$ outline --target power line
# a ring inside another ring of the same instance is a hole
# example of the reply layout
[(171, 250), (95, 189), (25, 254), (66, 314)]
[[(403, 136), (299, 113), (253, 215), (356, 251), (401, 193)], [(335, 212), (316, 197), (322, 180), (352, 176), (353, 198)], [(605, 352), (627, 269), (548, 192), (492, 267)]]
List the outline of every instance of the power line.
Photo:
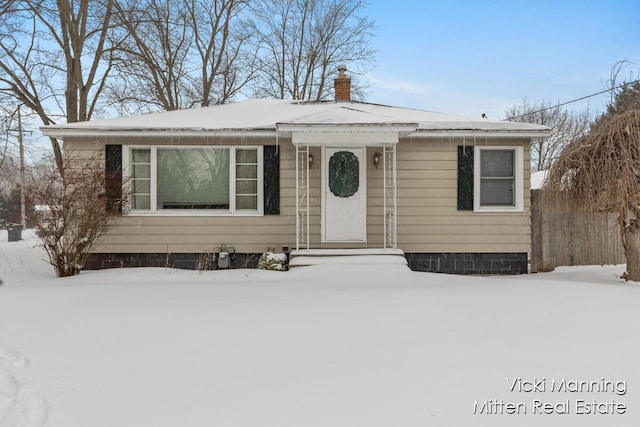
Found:
[(538, 110), (530, 112), (525, 113), (520, 115), (506, 118), (505, 120), (512, 120), (549, 110), (572, 103), (586, 99), (592, 97), (621, 88), (628, 85), (640, 82), (640, 79), (625, 83), (624, 83), (614, 87), (595, 93), (558, 104), (553, 106), (548, 107)]

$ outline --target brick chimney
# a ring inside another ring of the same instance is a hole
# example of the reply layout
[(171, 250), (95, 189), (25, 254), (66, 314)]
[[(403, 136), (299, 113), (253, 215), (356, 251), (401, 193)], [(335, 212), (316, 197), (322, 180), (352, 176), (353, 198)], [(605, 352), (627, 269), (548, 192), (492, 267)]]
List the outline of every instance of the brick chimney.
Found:
[(350, 90), (351, 92), (351, 79), (346, 76), (347, 67), (344, 65), (340, 65), (338, 68), (338, 78), (334, 79), (335, 97), (335, 102), (347, 102), (351, 101)]

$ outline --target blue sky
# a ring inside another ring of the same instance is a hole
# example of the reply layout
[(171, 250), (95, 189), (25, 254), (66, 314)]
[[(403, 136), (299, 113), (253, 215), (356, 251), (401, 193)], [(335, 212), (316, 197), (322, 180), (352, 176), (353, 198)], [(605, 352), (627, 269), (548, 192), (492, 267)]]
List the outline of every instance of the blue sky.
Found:
[[(563, 0), (509, 1), (432, 1), (428, 0), (382, 1), (370, 1), (366, 12), (376, 23), (375, 37), (371, 44), (378, 50), (376, 67), (366, 77), (372, 84), (367, 101), (372, 102), (475, 116), (485, 113), (492, 119), (503, 119), (505, 108), (520, 102), (525, 97), (533, 101), (566, 101), (604, 90), (614, 62), (625, 59), (632, 62), (625, 70), (625, 79), (637, 79), (640, 68), (640, 0), (574, 1)], [(607, 94), (566, 106), (572, 109), (584, 109), (589, 103), (591, 110), (602, 111), (608, 98)]]

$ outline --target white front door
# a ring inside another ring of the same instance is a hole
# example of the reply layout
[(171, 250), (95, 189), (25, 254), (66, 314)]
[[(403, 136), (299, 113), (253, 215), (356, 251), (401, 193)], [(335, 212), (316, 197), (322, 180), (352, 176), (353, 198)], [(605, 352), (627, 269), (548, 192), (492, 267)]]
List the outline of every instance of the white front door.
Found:
[(323, 148), (323, 198), (322, 221), (322, 242), (366, 242), (366, 148)]

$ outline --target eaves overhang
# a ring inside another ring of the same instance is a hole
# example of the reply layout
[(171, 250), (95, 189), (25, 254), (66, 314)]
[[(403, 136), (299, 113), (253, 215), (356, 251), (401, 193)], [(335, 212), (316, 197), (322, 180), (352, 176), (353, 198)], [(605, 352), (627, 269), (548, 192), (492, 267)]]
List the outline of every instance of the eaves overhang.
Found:
[(432, 138), (451, 137), (482, 137), (505, 138), (541, 138), (548, 137), (550, 133), (550, 130), (536, 130), (492, 129), (420, 129), (407, 135), (407, 137)]
[(275, 128), (251, 129), (218, 129), (196, 128), (97, 128), (84, 127), (80, 128), (64, 127), (40, 127), (42, 133), (46, 136), (57, 138), (74, 137), (188, 137), (273, 137), (277, 134)]
[(426, 138), (457, 137), (533, 138), (549, 137), (550, 129), (503, 129), (461, 128), (457, 129), (449, 128), (420, 129), (418, 123), (352, 124), (305, 124), (279, 123), (272, 127), (259, 128), (221, 129), (197, 128), (163, 128), (159, 127), (147, 128), (142, 128), (71, 126), (67, 127), (63, 125), (40, 127), (41, 131), (45, 136), (57, 138), (76, 137), (247, 137), (284, 137), (293, 138), (294, 134), (299, 136), (306, 135), (356, 135), (363, 137), (376, 135), (395, 135), (394, 139), (407, 137)]

